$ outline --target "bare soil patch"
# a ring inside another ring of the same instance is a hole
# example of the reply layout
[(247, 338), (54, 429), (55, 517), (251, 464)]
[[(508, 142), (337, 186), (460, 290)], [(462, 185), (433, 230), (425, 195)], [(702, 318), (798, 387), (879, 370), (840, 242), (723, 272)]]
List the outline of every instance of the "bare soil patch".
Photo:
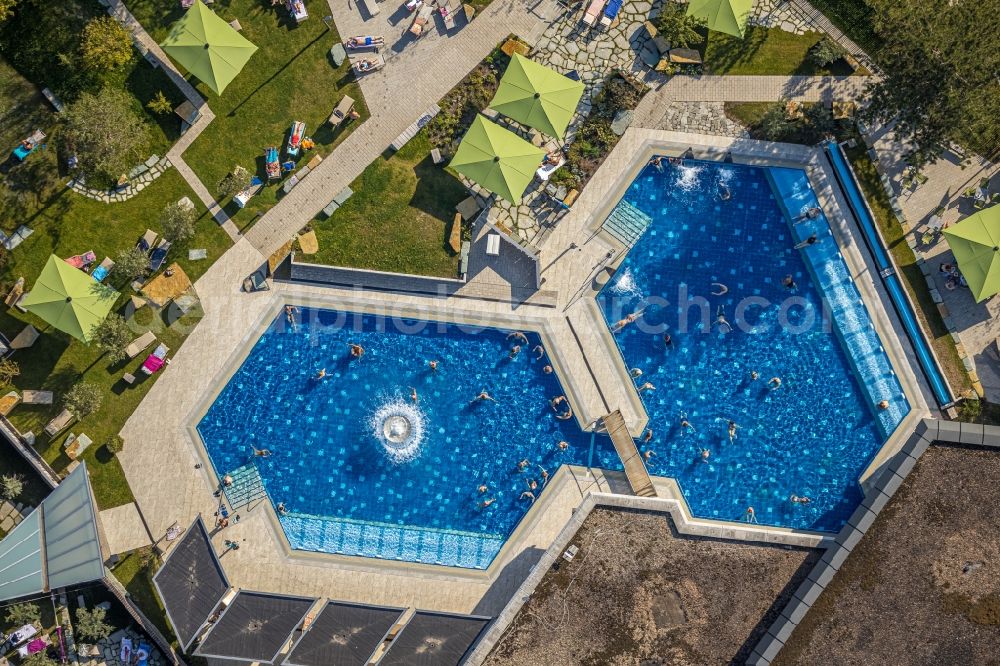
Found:
[(524, 664), (616, 666), (671, 666), (741, 663), (819, 556), (807, 550), (688, 538), (677, 534), (669, 517), (658, 514), (596, 508), (572, 541), (581, 549), (574, 560), (549, 572), (486, 661), (487, 666), (520, 666)]
[(1000, 497), (1000, 451), (946, 446), (931, 446), (795, 632), (774, 664), (891, 664), (895, 666), (934, 664), (1000, 664), (1000, 518), (996, 515)]

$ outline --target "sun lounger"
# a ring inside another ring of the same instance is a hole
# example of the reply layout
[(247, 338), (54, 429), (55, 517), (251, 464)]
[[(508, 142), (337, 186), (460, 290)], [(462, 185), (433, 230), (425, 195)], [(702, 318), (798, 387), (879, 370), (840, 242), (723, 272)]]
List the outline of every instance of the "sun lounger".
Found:
[(148, 331), (136, 339), (126, 347), (126, 353), (130, 359), (133, 359), (143, 352), (149, 346), (156, 341), (156, 336), (152, 331)]
[(136, 248), (144, 252), (148, 252), (156, 241), (158, 236), (157, 233), (151, 230), (147, 229), (144, 235), (137, 241)]
[(380, 55), (373, 55), (375, 56), (360, 59), (352, 62), (352, 68), (356, 74), (367, 74), (378, 70), (385, 66), (385, 59)]
[(19, 162), (23, 162), (28, 156), (37, 150), (44, 140), (46, 136), (44, 133), (36, 129), (31, 135), (20, 143), (12, 152), (14, 156)]
[(340, 101), (328, 119), (330, 124), (335, 128), (344, 122), (353, 109), (355, 101), (352, 97), (345, 95)]
[(21, 401), (21, 397), (17, 391), (11, 391), (0, 398), (0, 415), (7, 416)]
[(144, 642), (140, 642), (137, 650), (135, 654), (137, 659), (136, 666), (148, 666), (148, 660), (152, 650), (148, 644)]
[(66, 454), (71, 460), (77, 459), (81, 453), (93, 443), (91, 439), (86, 434), (75, 435), (72, 433), (68, 436), (64, 446)]
[(161, 343), (154, 351), (144, 362), (141, 368), (142, 372), (147, 375), (151, 375), (161, 369), (166, 362), (166, 356), (169, 350), (166, 345)]
[(264, 291), (269, 290), (269, 286), (266, 281), (266, 277), (262, 271), (256, 271), (244, 280), (243, 289), (247, 292)]
[(51, 437), (55, 437), (57, 434), (70, 425), (70, 424), (75, 418), (69, 410), (64, 409), (44, 427), (44, 432)]
[(264, 151), (266, 174), (269, 179), (278, 179), (281, 175), (281, 167), (278, 155), (278, 151), (276, 147), (272, 146), (265, 149)]
[(150, 261), (149, 268), (152, 273), (158, 271), (165, 261), (170, 248), (172, 244), (165, 239), (162, 238), (150, 254)]
[(308, 14), (304, 2), (301, 0), (287, 0), (286, 6), (298, 24), (300, 23), (308, 18)]
[(350, 50), (369, 49), (373, 49), (377, 52), (378, 48), (384, 46), (384, 37), (380, 35), (364, 35), (362, 36), (356, 36), (348, 38), (344, 44), (346, 48)]
[(256, 176), (254, 176), (251, 181), (250, 185), (236, 194), (233, 200), (237, 205), (241, 209), (245, 207), (249, 200), (263, 188), (263, 182)]
[(83, 254), (75, 255), (65, 259), (65, 262), (74, 267), (82, 270), (96, 261), (96, 255), (93, 251), (89, 251)]
[(416, 37), (420, 37), (427, 32), (431, 23), (434, 10), (434, 7), (430, 5), (423, 5), (416, 13), (409, 29), (409, 32)]
[(53, 403), (53, 394), (51, 391), (37, 390), (25, 390), (22, 394), (22, 400), (23, 404), (37, 404), (48, 405)]
[(605, 0), (592, 0), (592, 1), (585, 13), (582, 21), (589, 26), (594, 26), (602, 12), (605, 5)]
[(447, 4), (443, 3), (438, 7), (438, 11), (443, 20), (446, 30), (452, 30), (455, 26), (455, 19), (458, 14), (463, 8), (461, 0), (447, 0)]
[(92, 277), (99, 282), (101, 282), (106, 279), (115, 265), (115, 262), (109, 257), (105, 257), (105, 259), (96, 267), (92, 273)]
[(286, 154), (293, 157), (298, 156), (301, 148), (301, 144), (304, 137), (305, 123), (300, 121), (294, 121), (291, 126), (288, 140), (286, 146)]
[(610, 0), (604, 10), (600, 20), (601, 25), (609, 28), (617, 18), (617, 16), (622, 6), (623, 0)]

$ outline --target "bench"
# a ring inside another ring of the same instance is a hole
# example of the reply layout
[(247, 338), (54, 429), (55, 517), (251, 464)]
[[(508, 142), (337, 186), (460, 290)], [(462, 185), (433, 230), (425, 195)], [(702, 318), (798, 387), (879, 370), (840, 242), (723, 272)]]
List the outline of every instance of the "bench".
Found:
[(453, 220), (449, 235), (449, 247), (456, 253), (460, 252), (461, 248), (461, 239), (462, 217), (461, 213), (456, 213)]
[(353, 195), (353, 191), (349, 186), (342, 189), (322, 211), (327, 218), (331, 217), (333, 213)]
[(310, 167), (307, 165), (302, 167), (299, 171), (292, 175), (284, 184), (281, 190), (286, 194), (292, 190), (310, 171)]
[(341, 205), (334, 200), (329, 203), (322, 211), (326, 218), (332, 217), (331, 216)]
[(380, 13), (380, 10), (377, 4), (376, 0), (359, 0), (359, 4), (363, 5), (370, 17), (374, 17)]
[(340, 101), (329, 117), (328, 122), (335, 127), (339, 126), (343, 122), (344, 122), (352, 110), (354, 106), (355, 101), (352, 97), (345, 95)]
[(391, 147), (394, 151), (398, 151), (440, 112), (440, 108), (436, 103), (430, 107), (412, 124), (407, 128), (392, 142)]
[(471, 249), (471, 245), (470, 241), (463, 241), (461, 245), (460, 257), (459, 272), (463, 277), (467, 272), (468, 268), (469, 254)]

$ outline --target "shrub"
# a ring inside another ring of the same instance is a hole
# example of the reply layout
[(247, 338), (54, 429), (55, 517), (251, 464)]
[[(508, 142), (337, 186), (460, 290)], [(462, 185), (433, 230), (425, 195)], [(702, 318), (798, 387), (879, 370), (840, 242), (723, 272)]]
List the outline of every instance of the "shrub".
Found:
[(171, 113), (173, 110), (173, 105), (163, 92), (164, 91), (158, 91), (154, 97), (146, 104), (146, 107), (158, 115), (165, 115)]
[(109, 16), (93, 18), (85, 25), (80, 46), (81, 61), (86, 69), (96, 72), (105, 72), (109, 70), (120, 70), (131, 61), (133, 54), (131, 35), (117, 20)]
[(126, 348), (133, 337), (132, 331), (124, 317), (116, 313), (112, 313), (96, 326), (92, 331), (93, 340), (96, 344), (108, 357), (111, 363), (117, 363), (127, 358)]
[(114, 434), (109, 436), (104, 445), (108, 452), (114, 455), (116, 455), (122, 451), (124, 447), (124, 440), (119, 434)]
[(828, 109), (821, 103), (817, 103), (809, 106), (803, 111), (803, 119), (807, 130), (806, 143), (816, 143), (820, 141), (828, 135), (834, 134), (836, 129), (836, 122), (832, 116), (832, 111)]
[(692, 44), (701, 43), (706, 38), (696, 29), (703, 25), (702, 20), (686, 14), (686, 7), (674, 2), (664, 2), (660, 14), (656, 20), (656, 26), (659, 34), (674, 48), (679, 47), (687, 48)]
[(224, 197), (236, 194), (250, 185), (251, 179), (251, 175), (247, 169), (237, 164), (229, 174), (219, 182), (218, 186), (219, 196)]
[(58, 666), (57, 662), (50, 658), (44, 650), (30, 655), (21, 662), (22, 666)]
[(64, 407), (72, 413), (76, 418), (81, 419), (94, 412), (100, 408), (103, 400), (103, 396), (100, 390), (96, 385), (90, 383), (82, 382), (75, 385), (64, 395), (63, 402)]
[(76, 613), (76, 621), (74, 628), (78, 636), (85, 640), (95, 642), (107, 638), (114, 629), (113, 627), (105, 622), (106, 611), (103, 608), (95, 608), (89, 610), (85, 608), (77, 608)]
[(0, 476), (0, 495), (4, 500), (11, 501), (15, 500), (23, 491), (23, 478), (17, 474)]
[(974, 423), (978, 422), (981, 416), (982, 406), (979, 399), (964, 399), (959, 406), (959, 420), (966, 422)]
[(12, 15), (15, 6), (18, 0), (0, 0), (0, 22), (4, 21)]
[(823, 67), (844, 57), (847, 53), (845, 49), (828, 37), (825, 37), (810, 49), (808, 56), (811, 62), (819, 67)]
[(757, 130), (757, 132), (761, 138), (771, 141), (782, 141), (786, 139), (794, 129), (793, 123), (787, 118), (785, 110), (786, 103), (782, 101), (774, 104), (769, 107), (761, 117)]
[(30, 624), (40, 623), (41, 617), (40, 607), (36, 604), (30, 603), (17, 603), (9, 607), (6, 614), (6, 620), (9, 625), (17, 627)]
[(14, 378), (20, 375), (20, 370), (17, 362), (9, 359), (0, 359), (0, 385), (10, 385)]
[(120, 251), (116, 256), (115, 265), (112, 270), (112, 274), (121, 278), (125, 281), (133, 280), (143, 275), (146, 271), (149, 265), (149, 259), (148, 255), (138, 248), (134, 247)]
[(75, 145), (80, 172), (89, 180), (96, 179), (102, 184), (114, 182), (140, 160), (148, 144), (148, 131), (143, 121), (136, 113), (132, 105), (132, 98), (122, 90), (106, 87), (96, 94), (84, 93), (65, 111), (65, 135), (70, 144)]
[(195, 235), (195, 222), (198, 216), (194, 207), (185, 203), (178, 202), (169, 205), (161, 212), (160, 223), (163, 229), (162, 234), (170, 243), (186, 241)]

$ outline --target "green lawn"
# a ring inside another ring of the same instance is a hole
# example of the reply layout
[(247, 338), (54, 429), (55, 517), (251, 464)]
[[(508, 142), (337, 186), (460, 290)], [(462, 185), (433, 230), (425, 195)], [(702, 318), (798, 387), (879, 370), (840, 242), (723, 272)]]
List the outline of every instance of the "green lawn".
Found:
[[(336, 31), (328, 30), (320, 18), (326, 12), (320, 4), (310, 5), (311, 17), (296, 27), (283, 3), (274, 7), (260, 0), (233, 0), (225, 3), (216, 2), (213, 9), (226, 20), (238, 19), (243, 27), (242, 35), (258, 46), (258, 50), (220, 98), (194, 79), (190, 79), (207, 100), (216, 118), (184, 154), (185, 159), (209, 190), (214, 193), (218, 183), (237, 163), (264, 177), (263, 150), (269, 146), (279, 146), (284, 161), (284, 147), (292, 120), (302, 120), (318, 148), (299, 157), (304, 165), (316, 151), (325, 156), (368, 116), (360, 89), (347, 62), (334, 69), (328, 53), (332, 45), (341, 40)], [(159, 0), (129, 0), (125, 3), (151, 34), (160, 41), (167, 33), (169, 25), (181, 15), (178, 3)], [(268, 210), (281, 197), (280, 186), (267, 186), (242, 212), (227, 200), (222, 202), (239, 227), (249, 227), (256, 213)], [(345, 93), (356, 100), (355, 108), (363, 117), (333, 130), (325, 121)]]
[(296, 255), (302, 260), (325, 264), (404, 273), (452, 277), (457, 275), (458, 257), (447, 246), (446, 234), (455, 214), (455, 205), (468, 196), (465, 188), (457, 178), (440, 166), (433, 165), (430, 155), (430, 145), (425, 131), (421, 131), (400, 151), (388, 158), (381, 157), (367, 167), (351, 186), (355, 193), (330, 219), (323, 219), (322, 213), (311, 223), (319, 238), (320, 252), (311, 256)]
[(880, 45), (880, 41), (875, 30), (874, 19), (874, 12), (864, 0), (810, 0), (812, 5), (821, 12), (846, 35), (872, 57), (876, 58)]
[(147, 547), (132, 552), (126, 555), (113, 570), (114, 575), (126, 589), (131, 598), (147, 617), (173, 645), (175, 649), (181, 649), (171, 628), (161, 601), (153, 586), (152, 577), (158, 566), (151, 564), (151, 548)]
[(929, 292), (925, 278), (910, 247), (905, 242), (904, 231), (893, 215), (890, 204), (875, 168), (865, 151), (863, 142), (858, 139), (858, 146), (846, 151), (885, 241), (901, 274), (904, 278), (903, 283), (910, 297), (916, 305), (916, 313), (924, 332), (929, 338), (952, 390), (960, 394), (971, 388), (971, 382), (958, 355), (954, 342)]
[(823, 68), (816, 67), (807, 57), (810, 48), (822, 39), (821, 33), (809, 33), (798, 35), (775, 28), (751, 27), (747, 28), (745, 35), (742, 39), (714, 31), (709, 31), (707, 41), (698, 47), (703, 54), (705, 73), (717, 75), (849, 75), (853, 73), (850, 67), (841, 60)]

